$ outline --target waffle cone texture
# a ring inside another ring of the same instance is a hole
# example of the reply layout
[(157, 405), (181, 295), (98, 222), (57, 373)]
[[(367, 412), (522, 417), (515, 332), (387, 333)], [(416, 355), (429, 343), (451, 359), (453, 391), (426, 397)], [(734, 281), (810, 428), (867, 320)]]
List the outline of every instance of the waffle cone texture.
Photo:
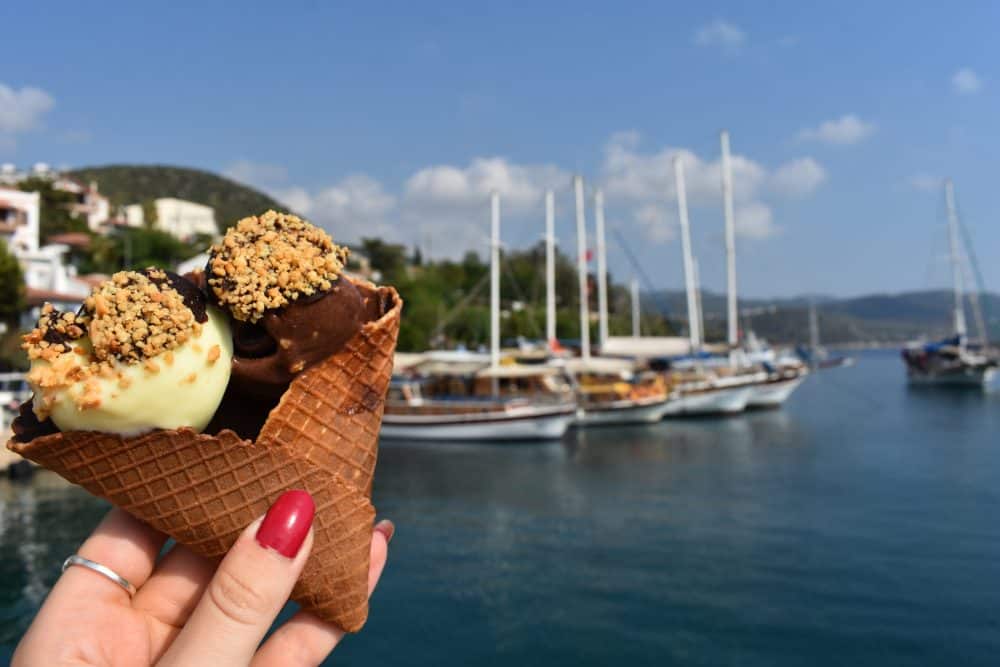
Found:
[(339, 352), (301, 373), (289, 386), (253, 443), (226, 429), (213, 436), (185, 429), (158, 431), (132, 438), (96, 432), (64, 432), (37, 437), (28, 442), (8, 442), (8, 448), (109, 501), (205, 557), (220, 560), (246, 526), (263, 514), (285, 490), (296, 488), (308, 491), (315, 501), (314, 547), (291, 597), (303, 608), (351, 633), (363, 627), (368, 613), (367, 587), (370, 547), (375, 512), (370, 499), (377, 454), (377, 441), (399, 328), (402, 302), (393, 288), (378, 288), (378, 296), (386, 307), (379, 318), (367, 323)]

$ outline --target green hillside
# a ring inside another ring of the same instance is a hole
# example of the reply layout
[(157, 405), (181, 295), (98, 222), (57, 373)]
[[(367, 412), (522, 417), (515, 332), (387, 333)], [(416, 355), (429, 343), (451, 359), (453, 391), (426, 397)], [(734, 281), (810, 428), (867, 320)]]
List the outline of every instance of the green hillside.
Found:
[(224, 228), (243, 217), (270, 209), (287, 210), (284, 206), (264, 193), (216, 174), (196, 169), (158, 165), (109, 165), (97, 167), (87, 167), (70, 171), (69, 175), (85, 182), (96, 180), (100, 191), (111, 200), (113, 206), (137, 203), (162, 197), (174, 197), (214, 207), (217, 223)]

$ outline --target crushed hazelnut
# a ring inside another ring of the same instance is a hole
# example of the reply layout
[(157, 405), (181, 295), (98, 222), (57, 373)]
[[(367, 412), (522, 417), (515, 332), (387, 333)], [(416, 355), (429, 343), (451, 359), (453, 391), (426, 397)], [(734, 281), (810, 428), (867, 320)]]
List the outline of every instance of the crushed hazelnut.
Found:
[(94, 350), (94, 356), (99, 360), (116, 358), (129, 364), (151, 358), (184, 342), (195, 328), (195, 316), (180, 294), (169, 285), (167, 275), (159, 269), (151, 269), (144, 273), (128, 271), (116, 273), (111, 279), (97, 287), (84, 303), (84, 308), (91, 316), (88, 331)]
[(207, 284), (219, 303), (227, 307), (236, 320), (257, 322), (267, 310), (284, 307), (299, 298), (330, 290), (342, 271), (349, 252), (347, 248), (336, 245), (324, 231), (293, 215), (268, 211), (262, 215), (244, 218), (230, 228), (221, 242), (212, 247)]
[(213, 345), (209, 350), (207, 354), (207, 362), (211, 365), (215, 363), (219, 359), (221, 355), (221, 350), (219, 345)]

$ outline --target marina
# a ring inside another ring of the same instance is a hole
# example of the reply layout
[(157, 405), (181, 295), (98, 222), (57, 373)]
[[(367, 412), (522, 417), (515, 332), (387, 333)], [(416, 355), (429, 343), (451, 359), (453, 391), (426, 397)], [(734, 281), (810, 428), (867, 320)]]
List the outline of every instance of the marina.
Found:
[[(330, 664), (435, 665), (446, 667), (498, 661), (511, 664), (583, 665), (742, 664), (753, 666), (931, 664), (993, 665), (1000, 645), (993, 618), (1000, 605), (1000, 590), (988, 583), (1000, 580), (1000, 533), (993, 510), (1000, 501), (995, 478), (999, 465), (1000, 394), (969, 392), (929, 392), (908, 389), (895, 350), (860, 353), (856, 366), (812, 374), (781, 410), (752, 411), (724, 419), (670, 420), (648, 425), (572, 430), (563, 440), (509, 445), (383, 441), (374, 501), (380, 513), (397, 524), (391, 564), (373, 598), (369, 628), (340, 647)], [(4, 620), (0, 644), (7, 657), (58, 574), (58, 565), (106, 510), (105, 504), (43, 472), (26, 485), (0, 481), (5, 510), (0, 515), (0, 604)], [(448, 641), (428, 639), (448, 626)]]

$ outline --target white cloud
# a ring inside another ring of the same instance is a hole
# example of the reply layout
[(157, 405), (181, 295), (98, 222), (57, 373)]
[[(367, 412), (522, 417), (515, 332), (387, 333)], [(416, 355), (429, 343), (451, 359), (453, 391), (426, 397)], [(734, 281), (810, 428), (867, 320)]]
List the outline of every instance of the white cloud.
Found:
[(942, 178), (933, 176), (925, 173), (915, 174), (908, 183), (915, 189), (927, 192), (933, 192), (939, 190), (942, 186), (943, 182)]
[[(656, 242), (672, 239), (675, 234), (675, 217), (676, 193), (673, 159), (678, 156), (684, 164), (687, 195), (690, 207), (721, 208), (721, 159), (707, 160), (684, 148), (666, 147), (651, 153), (640, 152), (638, 134), (634, 132), (620, 132), (613, 135), (606, 148), (602, 181), (610, 205), (630, 208), (632, 218), (647, 240)], [(762, 238), (778, 232), (768, 195), (781, 198), (801, 197), (811, 193), (826, 180), (826, 170), (811, 157), (800, 158), (781, 165), (773, 171), (747, 157), (738, 154), (731, 157), (737, 234), (751, 238)]]
[(286, 167), (279, 165), (257, 162), (243, 159), (234, 162), (224, 169), (223, 174), (230, 179), (258, 187), (267, 187), (286, 182), (288, 178), (288, 171)]
[(448, 165), (434, 165), (420, 169), (405, 181), (400, 207), (401, 228), (421, 238), (430, 239), (434, 256), (456, 256), (469, 249), (484, 251), (488, 230), (488, 197), (494, 189), (500, 194), (502, 215), (516, 217), (540, 207), (546, 189), (561, 191), (570, 185), (572, 174), (553, 164), (518, 164), (501, 157), (479, 157), (464, 166)]
[(983, 82), (977, 73), (969, 67), (958, 69), (951, 78), (952, 88), (957, 94), (968, 95), (977, 93), (983, 88)]
[(0, 82), (0, 152), (13, 152), (16, 146), (16, 135), (39, 127), (43, 116), (54, 107), (54, 98), (46, 92), (38, 88), (27, 86), (18, 90)]
[(413, 174), (406, 182), (404, 188), (405, 197), (409, 205), (422, 208), (454, 210), (472, 206), (480, 207), (493, 190), (500, 193), (504, 206), (520, 209), (538, 204), (546, 189), (560, 189), (566, 187), (570, 179), (569, 173), (554, 165), (518, 165), (500, 157), (475, 158), (467, 167), (440, 165), (426, 167)]
[(761, 239), (776, 235), (780, 230), (773, 222), (773, 211), (769, 206), (759, 202), (749, 202), (737, 207), (734, 212), (736, 233), (746, 238)]
[(672, 240), (676, 238), (678, 223), (675, 213), (662, 204), (649, 203), (638, 206), (633, 212), (633, 218), (635, 222), (642, 230), (644, 238), (654, 242), (663, 242)]
[(26, 131), (36, 128), (39, 124), (42, 116), (54, 107), (54, 100), (51, 95), (40, 89), (32, 87), (26, 87), (16, 90), (4, 84), (0, 84), (0, 133), (8, 133), (12, 134)]
[(817, 127), (804, 129), (799, 132), (798, 139), (808, 141), (818, 141), (829, 144), (838, 145), (848, 145), (858, 143), (873, 134), (876, 128), (874, 124), (864, 121), (855, 114), (851, 113), (836, 119), (825, 121)]
[(733, 24), (724, 20), (717, 19), (699, 28), (694, 34), (694, 43), (699, 46), (708, 47), (718, 47), (731, 52), (739, 50), (744, 44), (747, 38), (745, 31)]
[(365, 174), (353, 174), (335, 184), (312, 193), (301, 187), (294, 187), (272, 192), (277, 199), (313, 222), (324, 227), (339, 241), (354, 242), (362, 237), (381, 236), (391, 238), (392, 226), (390, 219), (396, 207), (396, 198), (385, 190), (380, 182)]
[(770, 185), (775, 192), (782, 195), (793, 197), (799, 197), (809, 194), (825, 181), (827, 176), (825, 169), (815, 160), (810, 157), (806, 157), (793, 160), (780, 166), (771, 176)]

